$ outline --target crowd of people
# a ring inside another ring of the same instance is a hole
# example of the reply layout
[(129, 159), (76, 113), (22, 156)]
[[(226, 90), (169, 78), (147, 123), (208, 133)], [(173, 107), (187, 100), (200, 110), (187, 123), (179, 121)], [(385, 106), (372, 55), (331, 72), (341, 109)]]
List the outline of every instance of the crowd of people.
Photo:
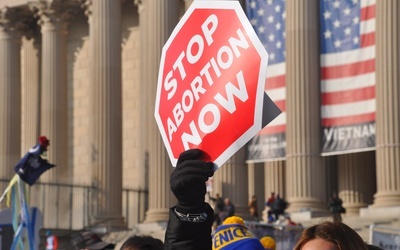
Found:
[[(273, 235), (266, 235), (261, 238), (257, 238), (246, 225), (243, 219), (235, 215), (235, 209), (229, 198), (222, 198), (219, 193), (213, 197), (209, 196), (210, 201), (215, 203), (214, 210), (205, 200), (207, 179), (214, 174), (213, 163), (202, 161), (203, 151), (196, 149), (192, 149), (182, 153), (179, 157), (176, 167), (170, 176), (170, 187), (177, 200), (177, 204), (169, 210), (169, 219), (163, 242), (150, 236), (133, 236), (126, 240), (119, 250), (234, 250), (276, 250), (277, 245)], [(293, 250), (337, 250), (344, 249), (349, 250), (380, 249), (376, 247), (366, 244), (357, 232), (339, 220), (327, 221), (305, 228), (302, 232)], [(272, 193), (266, 204), (270, 209), (271, 220), (277, 220), (282, 215), (289, 204), (277, 194)], [(250, 215), (258, 218), (257, 201), (255, 196), (248, 202)], [(82, 246), (75, 250), (88, 249), (111, 249), (109, 248), (94, 248), (89, 245)], [(297, 225), (286, 215), (287, 225)], [(109, 246), (109, 244), (96, 241), (92, 244)], [(215, 230), (211, 229), (214, 223), (218, 223)], [(333, 195), (330, 207), (334, 203), (333, 199), (338, 196)]]
[[(226, 218), (235, 215), (235, 207), (229, 198), (224, 198), (218, 193), (215, 194), (215, 197), (212, 197), (208, 191), (208, 199), (213, 202), (214, 216), (215, 225), (217, 226), (221, 224)], [(286, 200), (282, 198), (279, 194), (275, 195), (275, 192), (272, 192), (268, 200), (266, 201), (265, 206), (267, 210), (268, 217), (267, 222), (272, 223), (278, 221), (283, 216), (284, 221), (288, 221), (289, 217), (285, 216), (285, 211), (289, 204)], [(248, 203), (249, 215), (248, 220), (260, 221), (259, 213), (257, 196), (253, 195)], [(293, 224), (294, 222), (290, 220), (290, 223)]]
[(214, 202), (214, 221), (217, 227), (218, 226), (219, 226), (225, 219), (234, 215), (235, 213), (235, 207), (233, 203), (231, 202), (230, 198), (223, 198), (217, 193), (215, 197), (211, 197), (209, 193), (208, 192), (209, 199)]
[(268, 217), (267, 219), (269, 223), (273, 222), (278, 221), (280, 217), (284, 215), (289, 203), (278, 194), (275, 195), (275, 192), (271, 192), (271, 196), (268, 199), (265, 204), (268, 209), (267, 213)]

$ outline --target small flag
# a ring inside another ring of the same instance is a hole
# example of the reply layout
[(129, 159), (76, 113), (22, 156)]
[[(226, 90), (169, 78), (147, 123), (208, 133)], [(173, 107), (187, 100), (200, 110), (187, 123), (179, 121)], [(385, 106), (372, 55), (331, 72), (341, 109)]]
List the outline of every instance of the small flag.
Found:
[(31, 148), (18, 163), (14, 168), (15, 172), (19, 175), (22, 180), (32, 186), (37, 180), (41, 175), (43, 173), (49, 169), (55, 167), (56, 165), (49, 163), (45, 158), (44, 160), (41, 156), (45, 154), (49, 145), (49, 140), (44, 136), (40, 136), (38, 144)]

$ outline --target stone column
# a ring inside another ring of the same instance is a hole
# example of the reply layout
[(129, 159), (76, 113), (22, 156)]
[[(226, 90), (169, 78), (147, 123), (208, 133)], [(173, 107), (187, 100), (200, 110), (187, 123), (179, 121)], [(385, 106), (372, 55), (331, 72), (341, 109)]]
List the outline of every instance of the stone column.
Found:
[[(0, 10), (0, 123), (0, 178), (8, 180), (12, 178), (15, 173), (13, 168), (21, 157), (21, 151), (20, 147), (21, 139), (21, 107), (20, 103), (21, 99), (21, 81), (20, 60), (21, 38), (16, 26), (18, 18), (16, 11), (5, 7)], [(0, 186), (4, 190), (8, 182)]]
[(22, 120), (21, 124), (23, 125), (22, 130), (22, 134), (21, 153), (24, 154), (33, 146), (37, 143), (38, 138), (40, 135), (40, 102), (41, 80), (40, 73), (41, 67), (40, 52), (41, 54), (40, 38), (38, 34), (34, 37), (23, 37), (22, 64), (23, 73), (22, 71)]
[(90, 117), (91, 129), (90, 137), (92, 176), (92, 183), (98, 189), (94, 197), (97, 204), (93, 204), (94, 212), (91, 223), (98, 227), (104, 227), (108, 230), (126, 228), (122, 212), (122, 117), (121, 42), (121, 1), (109, 0), (96, 0), (94, 1), (87, 1), (87, 14), (89, 15), (90, 35), (90, 65), (91, 83), (90, 103), (92, 112)]
[(222, 197), (230, 199), (235, 206), (235, 214), (242, 217), (245, 217), (249, 215), (248, 204), (249, 197), (248, 196), (248, 172), (247, 167), (245, 162), (246, 158), (246, 147), (243, 147), (235, 154), (224, 164), (215, 172), (213, 179), (213, 184), (215, 188), (214, 193), (219, 193)]
[[(141, 149), (139, 162), (142, 164), (138, 169), (138, 174), (141, 178), (140, 183), (138, 183), (139, 188), (145, 190), (149, 190), (149, 135), (148, 126), (149, 116), (152, 116), (153, 112), (149, 110), (148, 103), (149, 102), (147, 98), (140, 98), (139, 103), (140, 114), (139, 133)], [(140, 41), (139, 45), (140, 55), (140, 67), (139, 71), (140, 77), (140, 82), (146, 82), (151, 72), (156, 73), (154, 70), (150, 68), (148, 57), (146, 44), (149, 38), (148, 28), (150, 16), (148, 14), (148, 8), (139, 0), (133, 0), (138, 9), (140, 30)], [(139, 206), (140, 204), (140, 218), (142, 222), (145, 218), (148, 207), (148, 194), (140, 197)], [(143, 97), (148, 97), (148, 84), (139, 84), (140, 96)]]
[(325, 179), (326, 187), (326, 195), (324, 200), (325, 200), (327, 204), (329, 201), (330, 196), (334, 193), (338, 193), (338, 162), (337, 164), (338, 160), (337, 161), (338, 156), (334, 155), (335, 156), (327, 156), (323, 157), (323, 160), (326, 167), (326, 181)]
[(361, 152), (363, 153), (345, 154), (338, 156), (338, 195), (343, 201), (343, 205), (346, 209), (346, 215), (359, 215), (359, 208), (365, 207), (373, 201), (369, 197), (372, 197), (375, 191), (375, 152)]
[(258, 213), (259, 218), (261, 221), (262, 213), (263, 209), (264, 211), (265, 203), (265, 190), (264, 185), (265, 181), (264, 176), (264, 164), (262, 163), (252, 163), (248, 164), (248, 192), (249, 202), (253, 195), (256, 195), (257, 199)]
[(280, 194), (281, 197), (286, 198), (286, 194), (285, 169), (285, 161), (273, 161), (271, 162), (265, 162), (264, 165), (265, 197), (265, 201), (266, 199), (267, 201), (270, 196), (271, 192), (275, 192), (275, 194)]
[(384, 1), (377, 1), (376, 9), (376, 105), (377, 109), (376, 114), (376, 160), (377, 182), (377, 193), (375, 194), (374, 207), (379, 207), (400, 206), (400, 176), (399, 172), (400, 160), (400, 78), (400, 73), (399, 69), (400, 63), (400, 51), (399, 47), (400, 41), (400, 18), (398, 14), (400, 11), (400, 2), (396, 0), (388, 0)]
[[(30, 2), (29, 6), (39, 19), (40, 30), (42, 36), (41, 65), (40, 112), (40, 135), (44, 135), (48, 137), (50, 141), (49, 149), (46, 153), (46, 157), (50, 163), (56, 164), (56, 167), (47, 171), (40, 177), (40, 181), (50, 183), (70, 183), (71, 172), (68, 166), (68, 99), (67, 76), (67, 25), (75, 10), (73, 5), (69, 2), (58, 0), (42, 1)], [(44, 215), (49, 227), (65, 227), (69, 225), (68, 219), (64, 216), (69, 210), (68, 206), (69, 202), (68, 197), (62, 195), (64, 191), (62, 188), (53, 186), (42, 186), (43, 190), (43, 199), (44, 207), (42, 211)]]
[(318, 46), (319, 36), (319, 13), (317, 0), (286, 0), (286, 42), (287, 58), (286, 63), (287, 67), (286, 82), (287, 96), (286, 100), (287, 108), (287, 129), (286, 133), (287, 143), (287, 197), (290, 204), (288, 211), (293, 212), (305, 208), (310, 208), (313, 212), (327, 208), (324, 198), (326, 194), (325, 178), (326, 172), (320, 155), (321, 147), (320, 137), (316, 131), (320, 131), (320, 109), (319, 54)]
[(263, 220), (268, 221), (268, 217), (267, 213), (270, 207), (266, 207), (265, 204), (268, 200), (272, 192), (279, 194), (282, 198), (286, 199), (286, 185), (285, 176), (286, 170), (285, 172), (286, 161), (274, 161), (270, 162), (264, 162), (264, 189), (265, 197), (264, 195)]
[(157, 83), (157, 79), (161, 53), (162, 48), (179, 20), (179, 14), (180, 0), (166, 0), (160, 1), (142, 0), (140, 8), (142, 8), (140, 14), (140, 28), (142, 36), (141, 41), (142, 54), (141, 58), (147, 57), (142, 63), (141, 74), (142, 85), (146, 85), (146, 92), (143, 96), (147, 102), (147, 125), (148, 137), (143, 139), (148, 141), (149, 155), (149, 209), (146, 213), (146, 217), (145, 222), (164, 222), (168, 220), (169, 207), (175, 204), (175, 198), (170, 190), (169, 177), (173, 169), (170, 160), (166, 151), (159, 131), (153, 115), (155, 107), (155, 102)]
[[(40, 135), (40, 111), (41, 73), (41, 61), (40, 57), (41, 53), (41, 40), (39, 27), (37, 25), (37, 20), (29, 20), (29, 29), (24, 29), (22, 43), (21, 71), (22, 81), (21, 102), (22, 108), (21, 127), (21, 154), (24, 155), (32, 147), (36, 144)], [(42, 203), (42, 193), (40, 192), (41, 186), (36, 185), (30, 189), (29, 202), (31, 206), (40, 206)]]
[(42, 41), (42, 59), (41, 76), (42, 83), (40, 97), (41, 95), (41, 127), (40, 134), (48, 137), (50, 141), (50, 146), (47, 155), (48, 161), (57, 165), (57, 167), (44, 173), (41, 179), (50, 182), (66, 182), (69, 180), (68, 167), (68, 124), (67, 85), (67, 68), (66, 61), (67, 45), (66, 41), (67, 35), (67, 22), (71, 16), (71, 9), (60, 1), (46, 1), (32, 2), (31, 7), (36, 13), (40, 19), (39, 23), (41, 27)]

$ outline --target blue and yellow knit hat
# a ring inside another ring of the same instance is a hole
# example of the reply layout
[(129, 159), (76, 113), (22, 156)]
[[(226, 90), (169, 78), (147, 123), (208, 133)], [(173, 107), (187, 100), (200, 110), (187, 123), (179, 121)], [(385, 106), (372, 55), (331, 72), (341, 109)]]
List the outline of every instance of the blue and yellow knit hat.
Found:
[(233, 216), (228, 218), (217, 228), (213, 237), (213, 242), (212, 249), (215, 250), (265, 250), (259, 239), (257, 239), (245, 225), (243, 219), (237, 216)]

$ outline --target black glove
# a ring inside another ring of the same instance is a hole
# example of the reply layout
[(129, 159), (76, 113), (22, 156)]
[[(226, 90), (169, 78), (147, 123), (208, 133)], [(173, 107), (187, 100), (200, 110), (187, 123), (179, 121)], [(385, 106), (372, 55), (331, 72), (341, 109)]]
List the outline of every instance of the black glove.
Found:
[(212, 162), (207, 162), (201, 159), (205, 157), (205, 153), (198, 149), (190, 149), (180, 154), (176, 167), (170, 177), (170, 183), (172, 191), (178, 200), (177, 207), (181, 209), (180, 211), (201, 209), (204, 205), (206, 190), (206, 182), (214, 173), (213, 169), (214, 165)]

